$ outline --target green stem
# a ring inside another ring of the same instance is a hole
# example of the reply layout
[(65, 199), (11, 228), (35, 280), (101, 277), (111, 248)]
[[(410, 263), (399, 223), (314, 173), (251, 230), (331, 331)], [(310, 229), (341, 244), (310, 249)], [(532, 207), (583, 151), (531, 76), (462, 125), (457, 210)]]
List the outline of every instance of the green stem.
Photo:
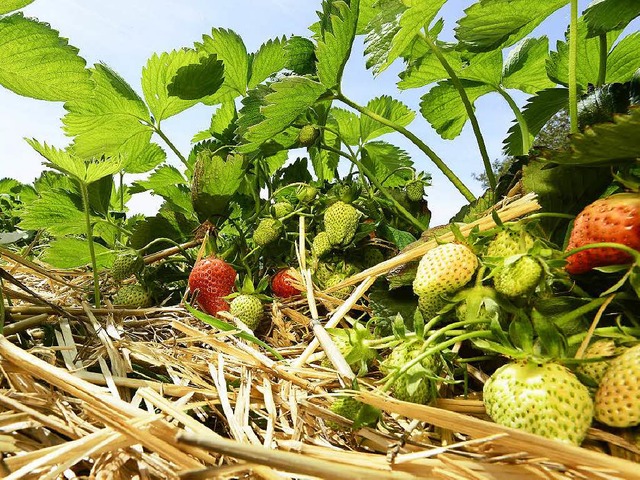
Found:
[[(614, 326), (616, 327), (604, 327), (595, 329), (593, 332), (594, 337), (618, 337), (625, 335), (635, 340), (640, 337), (640, 329), (636, 328), (624, 327)], [(587, 336), (588, 332), (582, 332), (572, 336), (567, 339), (567, 343), (569, 346), (581, 344), (585, 337)]]
[(152, 127), (155, 131), (169, 147), (179, 159), (185, 166), (185, 167), (190, 168), (187, 160), (169, 139), (160, 128), (159, 125), (152, 125)]
[(99, 276), (94, 244), (93, 235), (93, 228), (90, 215), (89, 198), (88, 187), (86, 183), (79, 181), (80, 188), (82, 196), (85, 219), (85, 225), (87, 238), (91, 260), (93, 273), (94, 291), (94, 303), (96, 308), (100, 308), (100, 301)]
[(578, 0), (571, 0), (569, 44), (569, 81), (568, 85), (569, 93), (569, 105), (570, 127), (570, 133), (578, 133), (577, 102), (577, 74), (578, 48)]
[(443, 55), (441, 49), (435, 44), (427, 31), (422, 37), (448, 74), (453, 86), (457, 89), (470, 121), (480, 151), (488, 181), (491, 190), (495, 190), (496, 186), (496, 179), (491, 164), (484, 139), (472, 104), (461, 81), (454, 70)]
[(501, 87), (497, 87), (496, 90), (506, 101), (514, 113), (519, 126), (521, 131), (522, 141), (522, 154), (525, 155), (527, 154), (531, 147), (531, 143), (529, 130), (527, 122), (518, 106), (511, 96)]
[(379, 190), (395, 207), (405, 218), (421, 232), (427, 229), (428, 227), (424, 225), (396, 200), (383, 186), (373, 173), (356, 158), (348, 155), (340, 150), (327, 145), (323, 145), (322, 148), (337, 154), (347, 159), (355, 165), (363, 175), (367, 177), (372, 184), (376, 186)]
[(470, 203), (477, 199), (474, 195), (436, 153), (414, 134), (410, 131), (394, 122), (387, 119), (369, 109), (354, 102), (349, 99), (342, 94), (338, 94), (336, 98), (357, 111), (379, 122), (380, 123), (393, 129), (407, 138), (432, 160), (436, 166), (451, 182)]
[(599, 243), (594, 243), (583, 245), (579, 247), (575, 248), (564, 253), (565, 258), (576, 253), (586, 250), (596, 248), (614, 248), (622, 251), (629, 254), (633, 258), (636, 265), (640, 265), (640, 252), (626, 245), (618, 243), (610, 242), (597, 242)]
[(606, 82), (607, 66), (608, 50), (607, 35), (604, 33), (599, 35), (599, 47), (600, 45), (599, 54), (599, 71), (598, 75), (597, 86), (602, 86)]
[(567, 324), (574, 320), (578, 320), (582, 316), (598, 308), (607, 301), (607, 298), (600, 297), (592, 300), (588, 303), (557, 317), (553, 322), (557, 325), (562, 325)]

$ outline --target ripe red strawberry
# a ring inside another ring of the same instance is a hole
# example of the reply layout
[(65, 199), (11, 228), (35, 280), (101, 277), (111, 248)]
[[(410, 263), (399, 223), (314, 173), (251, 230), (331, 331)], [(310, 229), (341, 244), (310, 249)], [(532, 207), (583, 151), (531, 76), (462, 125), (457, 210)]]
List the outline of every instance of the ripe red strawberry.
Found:
[(189, 276), (189, 288), (192, 293), (198, 291), (196, 300), (203, 310), (209, 314), (214, 315), (219, 311), (229, 311), (229, 304), (222, 297), (229, 295), (233, 289), (236, 276), (236, 272), (233, 267), (220, 258), (212, 256), (202, 259), (195, 264)]
[[(576, 217), (567, 248), (569, 250), (592, 243), (603, 242), (611, 242), (620, 243), (640, 251), (640, 194), (634, 193), (621, 193), (602, 199), (597, 200), (583, 209)], [(631, 262), (631, 257), (626, 253), (616, 248), (593, 248), (570, 255), (567, 259), (566, 271), (571, 274), (581, 274), (599, 266), (623, 264)]]
[(282, 268), (271, 278), (271, 290), (274, 295), (281, 298), (288, 298), (299, 294), (300, 290), (291, 284), (295, 279), (293, 275), (292, 268)]

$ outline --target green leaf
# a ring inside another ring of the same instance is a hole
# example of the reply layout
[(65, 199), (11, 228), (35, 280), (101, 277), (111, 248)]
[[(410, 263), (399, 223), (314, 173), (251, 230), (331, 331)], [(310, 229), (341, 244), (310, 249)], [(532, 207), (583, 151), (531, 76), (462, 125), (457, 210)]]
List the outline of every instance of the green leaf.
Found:
[(45, 229), (54, 235), (81, 234), (86, 233), (86, 227), (84, 213), (82, 209), (82, 202), (79, 195), (72, 194), (65, 191), (53, 190), (41, 191), (39, 198), (26, 206), (22, 212), (22, 218), (19, 227), (26, 230), (38, 230)]
[[(529, 98), (521, 111), (526, 121), (531, 137), (535, 136), (554, 115), (562, 109), (567, 107), (568, 97), (568, 90), (564, 88), (551, 88), (539, 92), (534, 96)], [(522, 137), (519, 123), (515, 122), (509, 130), (509, 135), (505, 140), (503, 150), (506, 155), (516, 156), (527, 154), (523, 150)]]
[(626, 82), (632, 79), (640, 63), (638, 60), (638, 52), (640, 49), (640, 32), (636, 32), (627, 36), (618, 42), (608, 56), (607, 62), (606, 83)]
[[(308, 149), (315, 175), (319, 181), (332, 181), (337, 175), (337, 169), (340, 159), (340, 158), (336, 153), (323, 149), (319, 149), (316, 145)], [(323, 141), (325, 145), (331, 146), (337, 150), (340, 146), (340, 141), (337, 136), (330, 132), (325, 130), (323, 137)]]
[(2, 0), (0, 3), (0, 16), (14, 11), (22, 8), (28, 5), (35, 0)]
[(298, 75), (310, 75), (316, 73), (316, 67), (315, 46), (313, 42), (306, 38), (298, 36), (292, 36), (287, 42), (284, 47), (285, 58), (286, 62), (285, 67)]
[(542, 37), (540, 38), (529, 38), (522, 41), (511, 50), (504, 64), (502, 75), (502, 83), (505, 88), (510, 89), (517, 89), (532, 94), (534, 94), (544, 89), (553, 87), (554, 85), (548, 77), (546, 73), (545, 66), (549, 53), (548, 37)]
[(213, 54), (200, 58), (199, 62), (179, 67), (167, 87), (167, 92), (169, 96), (181, 99), (183, 101), (202, 101), (206, 103), (217, 103), (208, 101), (220, 90), (224, 80), (224, 69), (223, 62), (218, 59), (217, 55)]
[(462, 79), (489, 84), (495, 86), (499, 85), (502, 79), (503, 60), (502, 53), (499, 49), (494, 51), (476, 53), (468, 52), (462, 53), (463, 68), (458, 72), (458, 76)]
[(415, 237), (411, 233), (401, 230), (395, 228), (387, 224), (382, 224), (382, 233), (383, 237), (390, 241), (394, 243), (399, 250), (401, 250), (410, 244), (416, 241)]
[(113, 191), (114, 185), (113, 177), (111, 176), (106, 176), (88, 186), (89, 202), (90, 207), (93, 212), (106, 216), (108, 213), (111, 200), (111, 195)]
[(406, 9), (403, 3), (399, 0), (380, 0), (374, 4), (375, 16), (367, 26), (368, 33), (365, 38), (365, 54), (367, 58), (366, 67), (373, 69), (374, 73), (378, 73), (382, 71), (382, 67), (388, 59), (388, 53), (392, 47), (393, 39), (400, 29), (399, 22), (399, 18)]
[[(452, 139), (459, 135), (468, 119), (467, 112), (461, 99), (458, 90), (452, 85), (451, 81), (447, 80), (448, 81), (440, 82), (421, 98), (421, 113), (429, 122), (441, 137), (445, 139)], [(492, 91), (493, 87), (485, 84), (466, 80), (462, 80), (462, 83), (468, 96), (469, 100), (472, 104), (480, 97)]]
[(0, 19), (0, 84), (17, 94), (42, 100), (57, 101), (64, 101), (88, 95), (91, 91), (92, 85), (85, 60), (79, 56), (76, 48), (69, 45), (67, 39), (61, 37), (47, 24), (23, 17), (20, 12)]
[[(415, 113), (400, 101), (394, 99), (385, 95), (380, 97), (373, 99), (368, 103), (367, 108), (386, 119), (394, 122), (403, 127), (409, 125), (415, 117)], [(394, 130), (372, 119), (368, 116), (363, 116), (360, 120), (360, 136), (363, 141), (367, 141), (387, 133), (392, 133)]]
[(148, 172), (162, 163), (166, 160), (166, 153), (157, 143), (149, 143), (134, 156), (130, 155), (126, 152), (122, 155), (123, 161), (123, 170), (127, 173), (135, 174)]
[(337, 125), (343, 142), (351, 146), (357, 146), (360, 142), (360, 118), (353, 112), (339, 108), (331, 108), (331, 114)]
[(131, 188), (131, 193), (139, 193), (145, 191), (150, 191), (155, 195), (159, 195), (172, 204), (178, 210), (182, 213), (188, 216), (193, 215), (193, 210), (190, 191), (187, 185), (187, 181), (179, 171), (173, 166), (166, 165), (157, 169), (145, 180), (135, 181)]
[(73, 137), (72, 150), (79, 157), (115, 156), (119, 154), (134, 156), (143, 151), (149, 143), (152, 134), (151, 121), (146, 105), (125, 80), (104, 64), (97, 64), (91, 71), (95, 87), (91, 94), (79, 99), (67, 102), (64, 107), (68, 112), (63, 119), (65, 133)]
[(227, 101), (222, 103), (212, 116), (209, 128), (207, 130), (200, 132), (193, 137), (192, 143), (196, 143), (213, 137), (217, 139), (221, 139), (235, 135), (233, 131), (237, 117), (236, 107), (234, 101)]
[[(245, 135), (248, 145), (241, 146), (241, 151), (245, 152), (253, 150), (258, 146), (281, 132), (293, 122), (298, 116), (306, 111), (326, 90), (323, 85), (305, 77), (292, 76), (286, 77), (270, 86), (270, 93), (263, 98), (264, 106), (258, 106), (258, 113), (253, 106), (251, 110), (262, 117), (260, 122), (249, 127)], [(245, 106), (251, 104), (246, 102)], [(248, 111), (243, 109), (245, 114)]]
[(566, 341), (562, 334), (556, 326), (546, 316), (542, 315), (534, 309), (531, 316), (532, 322), (543, 352), (550, 357), (557, 358), (563, 358), (567, 347)]
[(591, 37), (597, 36), (611, 31), (625, 28), (632, 20), (640, 15), (640, 3), (636, 0), (600, 0), (592, 2), (584, 12), (584, 17), (588, 27), (588, 36)]
[(204, 35), (201, 43), (195, 43), (196, 50), (201, 54), (216, 55), (218, 59), (222, 61), (224, 65), (224, 81), (222, 86), (212, 99), (206, 103), (215, 104), (227, 99), (245, 95), (247, 88), (249, 76), (249, 56), (242, 38), (232, 30), (217, 28), (213, 28), (210, 36)]
[(244, 176), (243, 157), (239, 155), (229, 156), (226, 160), (219, 155), (203, 156), (202, 161), (197, 165), (192, 187), (195, 193), (192, 198), (195, 210), (200, 214), (216, 214), (222, 212), (228, 207), (229, 199), (241, 186)]
[(586, 128), (584, 132), (572, 135), (569, 150), (554, 152), (547, 152), (547, 157), (553, 162), (562, 164), (595, 166), (602, 165), (612, 165), (625, 162), (634, 162), (640, 155), (640, 112), (640, 108), (632, 108), (628, 115), (615, 115), (612, 123), (600, 123)]
[(405, 151), (394, 145), (381, 141), (368, 142), (363, 147), (362, 162), (375, 176), (380, 182), (384, 182), (384, 187), (390, 188), (404, 185), (412, 174), (406, 170), (395, 171), (402, 167), (409, 167), (413, 165), (410, 155)]
[(317, 66), (317, 73), (319, 81), (328, 89), (332, 89), (340, 84), (344, 68), (350, 55), (353, 41), (355, 37), (358, 18), (359, 0), (324, 0), (323, 5), (323, 11), (320, 15), (320, 32), (316, 48)]
[[(50, 245), (43, 254), (43, 261), (56, 268), (61, 268), (65, 269), (81, 267), (91, 264), (91, 259), (88, 246), (86, 239), (74, 237), (62, 237), (52, 240)], [(113, 251), (98, 243), (94, 243), (97, 264), (98, 268), (108, 268), (112, 265), (115, 255)]]
[(287, 58), (285, 50), (286, 41), (284, 37), (271, 40), (263, 44), (260, 48), (252, 57), (248, 88), (253, 88), (271, 76), (285, 68), (287, 62)]
[[(583, 17), (578, 20), (578, 44), (577, 81), (580, 90), (586, 90), (589, 84), (597, 84), (600, 65), (600, 42), (599, 38), (587, 38), (587, 27)], [(549, 61), (547, 63), (547, 73), (551, 80), (562, 85), (566, 86), (568, 82), (569, 52), (568, 29), (565, 35), (567, 41), (558, 41), (556, 47), (556, 52), (551, 52)], [(607, 33), (607, 45), (611, 45), (615, 42), (621, 31), (617, 30)]]
[(45, 143), (41, 144), (34, 139), (27, 139), (27, 143), (33, 147), (38, 153), (48, 160), (47, 165), (64, 173), (71, 175), (83, 183), (89, 184), (98, 180), (104, 177), (112, 175), (117, 172), (122, 168), (122, 161), (118, 158), (83, 160), (63, 150), (58, 149)]
[[(178, 71), (184, 68), (188, 69), (193, 63), (198, 65), (198, 55), (194, 50), (180, 49), (169, 53), (153, 54), (148, 60), (142, 71), (142, 87), (145, 99), (154, 118), (158, 122), (177, 114), (196, 104), (200, 97), (169, 96), (168, 85), (172, 82)], [(222, 66), (219, 65), (219, 79), (221, 84), (222, 76)], [(201, 84), (200, 79), (191, 77), (191, 82)], [(212, 80), (207, 77), (208, 83)]]
[[(407, 69), (399, 74), (401, 80), (398, 84), (398, 88), (402, 89), (419, 88), (441, 80), (449, 78), (448, 73), (436, 55), (429, 51), (415, 61), (411, 63)], [(456, 50), (451, 46), (440, 45), (439, 47), (442, 54), (454, 71), (459, 72), (462, 68), (462, 60), (461, 53)]]
[(455, 30), (456, 36), (463, 48), (474, 51), (484, 51), (507, 47), (514, 44), (525, 37), (549, 16), (558, 9), (569, 3), (569, 0), (549, 0), (534, 2), (527, 0), (480, 0), (465, 10), (465, 16), (458, 21), (458, 25)]
[[(384, 27), (379, 28), (383, 31), (389, 27), (394, 33), (390, 43), (387, 36), (381, 36), (371, 37), (371, 40), (375, 42), (378, 51), (376, 56), (382, 56), (381, 61), (376, 62), (375, 73), (380, 73), (393, 63), (396, 59), (404, 54), (424, 28), (428, 28), (446, 0), (414, 0), (410, 2), (403, 2), (407, 8), (403, 11), (399, 17), (396, 17)], [(381, 46), (389, 43), (386, 55), (381, 53)]]

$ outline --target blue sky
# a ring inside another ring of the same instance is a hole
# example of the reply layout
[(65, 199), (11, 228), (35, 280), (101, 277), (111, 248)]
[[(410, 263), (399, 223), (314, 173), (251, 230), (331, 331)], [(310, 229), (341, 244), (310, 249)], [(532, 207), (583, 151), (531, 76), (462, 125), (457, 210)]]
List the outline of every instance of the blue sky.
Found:
[[(317, 19), (315, 12), (320, 7), (320, 0), (190, 0), (179, 2), (164, 0), (112, 0), (108, 2), (81, 0), (36, 1), (23, 10), (25, 14), (47, 22), (78, 48), (89, 65), (102, 61), (122, 75), (139, 93), (141, 69), (152, 54), (192, 45), (215, 27), (230, 28), (242, 36), (249, 51), (256, 51), (264, 41), (277, 36), (294, 34), (308, 36), (307, 27)], [(19, 96), (0, 87), (0, 177), (12, 177), (24, 182), (31, 182), (42, 170), (41, 159), (22, 139), (31, 137), (62, 147), (70, 142), (61, 130), (62, 104), (38, 101)], [(395, 86), (401, 65), (397, 63), (375, 79), (364, 67), (363, 46), (358, 42), (345, 72), (344, 93), (363, 105), (376, 96), (388, 93), (418, 111), (419, 97), (425, 93), (424, 89), (401, 92)], [(476, 194), (481, 194), (481, 187), (472, 178), (472, 173), (482, 171), (482, 164), (476, 142), (468, 125), (455, 141), (443, 141), (419, 115), (410, 128), (436, 151)], [(466, 201), (435, 168), (423, 154), (398, 135), (390, 135), (388, 139), (410, 152), (418, 169), (430, 172), (433, 176), (433, 185), (427, 192), (433, 216), (432, 225), (446, 222)], [(478, 100), (476, 109), (491, 159), (500, 158), (502, 141), (513, 119), (513, 114), (502, 99), (493, 94)], [(192, 135), (208, 126), (211, 109), (200, 105), (166, 121), (162, 127), (181, 152), (188, 153)], [(556, 40), (563, 37), (569, 16), (568, 7), (558, 12), (540, 28), (534, 32), (534, 36), (549, 35), (552, 47)], [(449, 0), (441, 12), (445, 20), (445, 38), (451, 37), (455, 21), (473, 0)], [(130, 206), (135, 212), (153, 213), (159, 201), (144, 194), (135, 199)], [(515, 94), (521, 105), (527, 97)], [(582, 1), (581, 8), (587, 7), (588, 1)]]

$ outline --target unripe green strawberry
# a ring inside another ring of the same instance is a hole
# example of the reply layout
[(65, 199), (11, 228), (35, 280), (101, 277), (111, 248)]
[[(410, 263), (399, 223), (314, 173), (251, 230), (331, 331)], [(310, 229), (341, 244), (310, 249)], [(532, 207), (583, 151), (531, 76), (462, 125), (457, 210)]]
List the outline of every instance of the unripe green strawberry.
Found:
[(413, 292), (419, 296), (451, 293), (462, 287), (470, 281), (478, 266), (478, 260), (475, 254), (466, 246), (455, 243), (440, 244), (426, 253), (420, 261), (413, 284)]
[(484, 256), (491, 257), (507, 257), (521, 253), (525, 253), (533, 246), (534, 240), (532, 236), (525, 231), (521, 230), (504, 229), (498, 232), (488, 245)]
[(314, 186), (305, 184), (298, 187), (296, 194), (296, 198), (302, 203), (308, 204), (314, 201), (318, 193), (318, 189)]
[(419, 296), (418, 301), (418, 307), (424, 319), (425, 320), (429, 320), (436, 316), (439, 311), (445, 306), (446, 302), (441, 294), (424, 294)]
[(370, 268), (377, 265), (385, 260), (383, 253), (378, 248), (372, 247), (366, 247), (363, 252), (363, 257), (362, 264), (365, 269)]
[(333, 265), (325, 261), (317, 262), (316, 267), (314, 273), (314, 279), (320, 288), (325, 288), (327, 282), (329, 278), (333, 276), (335, 272)]
[[(606, 357), (612, 357), (621, 353), (626, 349), (623, 347), (617, 347), (615, 343), (612, 339), (600, 339), (589, 345), (584, 354), (583, 359)], [(581, 363), (576, 369), (578, 373), (585, 375), (589, 377), (599, 384), (610, 364), (611, 359), (601, 361)]]
[(240, 294), (231, 301), (230, 306), (230, 313), (244, 323), (249, 329), (254, 330), (258, 327), (263, 316), (263, 305), (259, 298), (253, 295), (247, 294)]
[(284, 201), (275, 203), (272, 207), (272, 212), (275, 218), (280, 219), (293, 212), (293, 207), (290, 202)]
[[(391, 395), (399, 400), (422, 404), (428, 404), (435, 396), (435, 384), (434, 377), (438, 376), (441, 364), (436, 356), (428, 356), (413, 366), (409, 368), (407, 372), (397, 377), (391, 387)], [(423, 342), (416, 341), (402, 343), (393, 348), (389, 355), (380, 365), (380, 371), (387, 376), (397, 371), (416, 358), (422, 351)]]
[(138, 284), (131, 284), (123, 286), (118, 290), (113, 299), (113, 304), (116, 306), (130, 308), (145, 308), (151, 306), (153, 302), (151, 295), (144, 287)]
[(110, 270), (111, 275), (114, 280), (119, 281), (126, 279), (141, 272), (144, 266), (144, 261), (141, 255), (137, 252), (133, 250), (130, 250), (117, 255)]
[(578, 445), (582, 442), (592, 422), (594, 407), (588, 390), (569, 369), (559, 364), (553, 363), (540, 364), (528, 361), (521, 361), (507, 364), (499, 368), (484, 385), (483, 400), (488, 414), (498, 424), (522, 430), (548, 438)]
[(619, 356), (611, 361), (601, 381), (595, 397), (596, 419), (604, 424), (614, 427), (630, 427), (640, 424), (640, 344), (628, 349)]
[[(375, 424), (379, 417), (379, 411), (361, 402), (350, 396), (340, 396), (335, 399), (330, 406), (330, 410), (334, 413), (339, 415), (353, 422), (359, 427), (364, 426), (370, 426)], [(344, 430), (345, 427), (333, 421), (328, 421), (327, 425), (335, 430)]]
[(407, 197), (410, 201), (415, 202), (422, 200), (424, 193), (425, 182), (421, 180), (417, 179), (409, 182), (405, 185), (405, 189)]
[(276, 241), (281, 237), (283, 229), (282, 223), (278, 220), (273, 218), (265, 218), (260, 221), (253, 234), (253, 239), (257, 245), (263, 247), (271, 243)]
[(510, 298), (524, 297), (533, 292), (540, 280), (543, 270), (539, 262), (530, 256), (523, 256), (514, 262), (503, 265), (498, 270), (494, 278), (494, 286), (496, 291)]
[(319, 129), (312, 125), (304, 125), (300, 130), (298, 136), (298, 143), (302, 146), (308, 147), (314, 144), (318, 138), (320, 133)]
[(345, 246), (350, 243), (353, 239), (357, 230), (360, 217), (360, 212), (354, 207), (341, 201), (338, 201), (327, 208), (324, 214), (324, 221), (327, 237), (331, 245), (336, 246)]
[(317, 258), (322, 258), (331, 251), (333, 247), (329, 241), (328, 236), (325, 231), (320, 232), (314, 237), (311, 248), (313, 256)]
[[(324, 283), (324, 288), (328, 289), (340, 283), (347, 278), (346, 274), (339, 272), (332, 274)], [(331, 295), (336, 298), (343, 300), (347, 298), (351, 293), (353, 289), (353, 286), (346, 286), (332, 292), (331, 291)]]
[[(347, 329), (336, 329), (330, 332), (331, 337), (334, 343), (347, 362), (355, 373), (367, 372), (370, 365), (377, 355), (377, 351), (366, 344), (365, 341), (372, 338), (371, 333), (366, 328), (356, 323), (356, 327)], [(328, 357), (324, 357), (320, 364), (326, 368), (334, 368)]]

